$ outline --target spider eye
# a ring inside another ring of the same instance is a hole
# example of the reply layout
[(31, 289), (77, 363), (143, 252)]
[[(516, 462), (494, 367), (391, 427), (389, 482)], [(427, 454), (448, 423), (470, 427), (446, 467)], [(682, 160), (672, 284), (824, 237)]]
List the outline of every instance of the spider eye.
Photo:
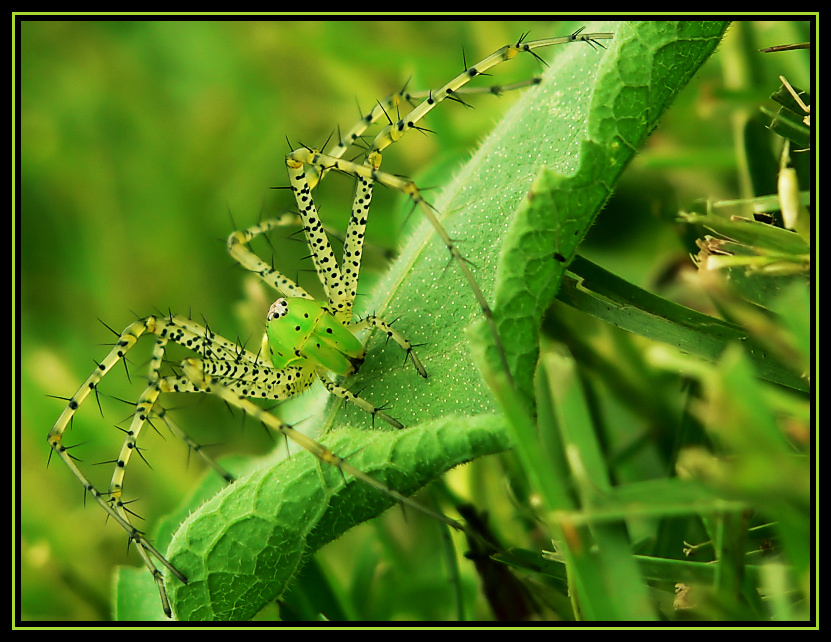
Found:
[(271, 321), (274, 319), (278, 319), (286, 315), (288, 311), (288, 304), (285, 298), (279, 298), (271, 305), (267, 314), (267, 321)]

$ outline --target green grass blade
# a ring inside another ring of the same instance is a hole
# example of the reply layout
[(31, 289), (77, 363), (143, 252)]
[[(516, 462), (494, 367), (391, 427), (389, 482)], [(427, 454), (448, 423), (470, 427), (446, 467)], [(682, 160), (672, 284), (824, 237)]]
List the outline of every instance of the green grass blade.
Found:
[[(568, 468), (560, 473), (561, 477), (572, 480), (580, 511), (566, 515), (555, 506), (547, 506), (560, 551), (569, 570), (569, 583), (575, 587), (577, 610), (586, 620), (599, 621), (650, 620), (655, 617), (645, 587), (641, 582), (622, 514), (617, 520), (602, 522), (594, 520), (591, 515), (592, 507), (611, 491), (611, 482), (587, 400), (578, 377), (574, 361), (568, 358), (546, 354), (537, 375), (539, 385), (546, 388), (553, 408), (553, 425), (540, 427), (541, 431), (555, 433), (561, 442)], [(627, 591), (617, 591), (614, 587), (627, 586)]]
[[(747, 330), (735, 324), (703, 314), (637, 287), (578, 255), (569, 267), (580, 279), (566, 278), (557, 298), (568, 305), (621, 328), (653, 340), (670, 344), (686, 352), (714, 362), (731, 341), (742, 341), (749, 345), (753, 342)], [(785, 368), (768, 352), (758, 346), (748, 353), (760, 377), (799, 390), (808, 391), (808, 383), (801, 374)]]

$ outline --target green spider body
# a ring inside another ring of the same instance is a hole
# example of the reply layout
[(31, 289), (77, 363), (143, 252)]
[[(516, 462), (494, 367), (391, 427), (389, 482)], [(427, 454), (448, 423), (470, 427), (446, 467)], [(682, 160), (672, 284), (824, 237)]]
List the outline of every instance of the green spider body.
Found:
[(263, 353), (267, 355), (276, 369), (281, 370), (287, 367), (312, 368), (320, 366), (343, 377), (356, 373), (364, 361), (365, 353), (363, 345), (346, 325), (341, 324), (328, 306), (321, 302), (300, 297), (278, 298), (272, 305), (267, 316), (267, 329), (263, 339)]

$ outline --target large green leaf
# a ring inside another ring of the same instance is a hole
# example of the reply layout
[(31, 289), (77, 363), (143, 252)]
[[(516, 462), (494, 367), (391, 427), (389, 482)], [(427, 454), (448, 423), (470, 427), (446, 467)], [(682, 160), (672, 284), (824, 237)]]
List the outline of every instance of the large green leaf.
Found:
[[(478, 284), (490, 298), (495, 290), (500, 331), (519, 390), (529, 397), (540, 314), (555, 295), (565, 267), (561, 257), (570, 258), (608, 196), (617, 177), (656, 124), (661, 113), (714, 48), (725, 28), (725, 23), (650, 23), (587, 24), (587, 32), (615, 31), (616, 37), (603, 51), (578, 42), (542, 53), (551, 64), (542, 84), (526, 92), (471, 159), (449, 181), (433, 202), (450, 234), (473, 265)], [(330, 432), (323, 442), (354, 465), (408, 495), (458, 463), (510, 447), (507, 433), (471, 356), (466, 330), (482, 317), (469, 288), (428, 223), (417, 228), (363, 310), (397, 322), (395, 327), (416, 344), (430, 377), (421, 380), (395, 345), (371, 337), (365, 367), (347, 385), (409, 426), (401, 433), (377, 426), (370, 432), (367, 414), (331, 399), (320, 419), (302, 423), (318, 434)], [(304, 452), (270, 466), (260, 466), (193, 512), (175, 533), (168, 552), (169, 558), (190, 580), (186, 586), (167, 578), (174, 613), (181, 619), (246, 619), (284, 592), (304, 560), (321, 544), (386, 509), (392, 502), (377, 491), (350, 480)], [(533, 180), (544, 166), (552, 170), (540, 179), (554, 185), (542, 188)], [(536, 206), (517, 209), (532, 188)], [(547, 217), (540, 203), (551, 201)]]
[[(298, 453), (276, 465), (262, 466), (200, 507), (198, 513), (186, 520), (177, 533), (169, 551), (170, 560), (189, 577), (188, 585), (170, 581), (170, 597), (179, 619), (218, 620), (248, 620), (266, 604), (280, 597), (312, 553), (356, 524), (378, 515), (396, 502), (371, 487), (346, 480), (333, 466), (323, 464), (307, 453)], [(506, 447), (500, 418), (492, 415), (472, 420), (460, 431), (452, 419), (435, 421), (416, 430), (387, 433), (343, 428), (326, 437), (322, 442), (362, 470), (408, 496), (425, 482), (480, 452), (496, 452)]]
[(615, 28), (616, 38), (597, 72), (586, 119), (574, 121), (580, 134), (571, 142), (567, 159), (545, 163), (523, 201), (503, 242), (496, 293), (496, 314), (518, 390), (531, 404), (532, 378), (538, 355), (537, 336), (541, 317), (558, 291), (567, 267), (625, 167), (657, 125), (662, 114), (704, 61), (713, 52), (728, 24), (720, 22), (643, 22), (622, 24)]

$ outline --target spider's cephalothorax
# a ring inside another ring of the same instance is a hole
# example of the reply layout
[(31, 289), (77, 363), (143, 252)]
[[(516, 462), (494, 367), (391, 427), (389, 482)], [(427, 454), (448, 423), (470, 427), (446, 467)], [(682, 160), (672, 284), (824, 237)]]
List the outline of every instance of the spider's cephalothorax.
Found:
[[(179, 315), (151, 316), (135, 321), (121, 332), (113, 348), (70, 400), (48, 435), (48, 444), (112, 520), (125, 529), (157, 584), (165, 614), (172, 615), (159, 563), (178, 581), (187, 583), (187, 578), (166, 559), (133, 524), (123, 498), (124, 476), (131, 454), (138, 451), (138, 439), (143, 427), (153, 419), (160, 419), (229, 483), (234, 477), (209, 457), (167, 414), (159, 403), (160, 394), (175, 392), (213, 394), (301, 446), (319, 459), (396, 500), (462, 531), (465, 526), (412, 500), (344, 461), (341, 457), (256, 404), (251, 399), (283, 400), (293, 397), (319, 379), (329, 392), (399, 429), (403, 424), (370, 402), (332, 380), (334, 376), (349, 377), (364, 363), (365, 350), (355, 333), (370, 329), (379, 330), (401, 347), (420, 376), (428, 377), (409, 340), (375, 315), (356, 319), (353, 315), (365, 230), (373, 188), (376, 182), (407, 195), (430, 222), (466, 280), (490, 328), (508, 379), (510, 374), (490, 308), (466, 261), (413, 180), (381, 171), (382, 151), (407, 133), (438, 104), (448, 98), (461, 103), (460, 93), (498, 93), (536, 83), (532, 80), (499, 87), (466, 88), (468, 81), (524, 51), (538, 58), (535, 49), (580, 41), (594, 46), (614, 35), (607, 33), (584, 34), (581, 29), (568, 36), (525, 43), (524, 39), (501, 48), (435, 91), (413, 93), (404, 89), (380, 102), (325, 153), (303, 146), (288, 153), (285, 163), (298, 210), (231, 234), (226, 247), (233, 258), (281, 294), (267, 313), (267, 327), (260, 350), (255, 354), (190, 319)], [(81, 469), (63, 439), (80, 405), (97, 389), (101, 381), (146, 333), (157, 337), (149, 365), (148, 384), (139, 397), (107, 491), (97, 489)], [(316, 301), (303, 288), (257, 256), (249, 247), (251, 240), (284, 225), (302, 224), (314, 266), (325, 292), (326, 302)], [(340, 264), (336, 259), (312, 198), (312, 189), (332, 170), (355, 177), (357, 185)], [(344, 153), (361, 143), (368, 128), (384, 119), (389, 120), (365, 151), (364, 163), (343, 160)], [(186, 347), (195, 354), (184, 360), (175, 374), (161, 374), (170, 342)], [(388, 113), (408, 104), (414, 107), (397, 122), (390, 121)]]

